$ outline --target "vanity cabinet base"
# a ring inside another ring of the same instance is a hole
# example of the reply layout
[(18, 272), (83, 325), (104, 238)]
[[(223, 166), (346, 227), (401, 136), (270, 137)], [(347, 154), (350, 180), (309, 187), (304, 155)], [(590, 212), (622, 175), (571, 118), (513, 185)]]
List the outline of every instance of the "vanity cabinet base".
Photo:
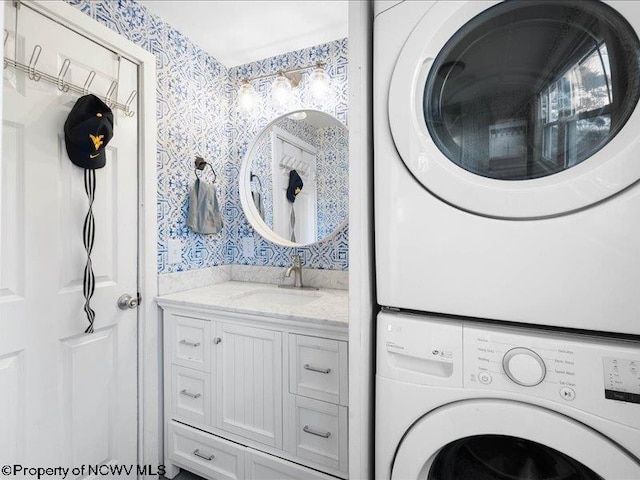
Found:
[(331, 480), (348, 479), (347, 330), (282, 322), (275, 318), (216, 312), (197, 314), (178, 308), (163, 308), (165, 350), (164, 369), (165, 428), (165, 477), (172, 479), (183, 468), (209, 479), (224, 480)]

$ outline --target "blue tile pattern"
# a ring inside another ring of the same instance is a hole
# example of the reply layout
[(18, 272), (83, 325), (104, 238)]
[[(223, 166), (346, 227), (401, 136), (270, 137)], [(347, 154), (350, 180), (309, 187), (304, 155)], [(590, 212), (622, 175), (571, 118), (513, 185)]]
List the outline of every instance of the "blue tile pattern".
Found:
[[(289, 264), (292, 250), (271, 244), (259, 238), (248, 224), (240, 206), (237, 184), (240, 162), (251, 139), (270, 120), (281, 113), (271, 105), (263, 105), (258, 117), (243, 120), (235, 109), (237, 87), (242, 78), (321, 61), (326, 62), (333, 88), (330, 101), (319, 104), (298, 91), (294, 105), (305, 108), (315, 108), (331, 113), (345, 124), (347, 116), (347, 43), (346, 39), (297, 51), (230, 69), (226, 68), (178, 31), (134, 0), (65, 0), (71, 5), (155, 55), (157, 70), (157, 88), (158, 252), (157, 266), (159, 273), (170, 273), (231, 263), (282, 266)], [(201, 235), (193, 233), (186, 225), (188, 189), (194, 180), (193, 161), (198, 154), (212, 163), (218, 175), (218, 199), (224, 210), (225, 227), (219, 235)], [(329, 240), (313, 246), (297, 249), (309, 267), (346, 270), (348, 266), (348, 228), (343, 228)], [(168, 264), (168, 243), (169, 239), (181, 239), (184, 248), (181, 263)], [(254, 247), (249, 259), (243, 256), (242, 239), (252, 239)], [(267, 99), (271, 79), (267, 79), (255, 87)]]
[[(217, 174), (218, 198), (221, 203), (229, 194), (229, 178), (225, 164), (229, 156), (229, 71), (178, 31), (134, 0), (102, 0), (98, 1), (72, 0), (68, 2), (93, 18), (156, 56), (157, 76), (157, 119), (158, 137), (157, 150), (158, 196), (157, 212), (158, 226), (158, 252), (157, 265), (159, 273), (168, 273), (214, 266), (228, 263), (226, 244), (229, 230), (228, 225), (218, 235), (202, 235), (193, 233), (186, 225), (188, 189), (194, 180), (193, 161), (198, 154), (212, 163)], [(183, 246), (181, 263), (168, 264), (168, 239), (181, 239)], [(205, 172), (205, 178), (209, 178), (211, 173)]]
[[(230, 263), (249, 265), (285, 266), (290, 264), (290, 258), (293, 253), (299, 253), (305, 265), (312, 268), (342, 270), (348, 270), (348, 226), (340, 228), (335, 234), (323, 241), (309, 246), (292, 248), (279, 246), (262, 239), (253, 229), (244, 215), (239, 201), (238, 176), (241, 163), (250, 143), (271, 120), (290, 110), (309, 108), (320, 110), (332, 115), (346, 125), (348, 106), (347, 50), (348, 46), (347, 38), (292, 52), (230, 69), (231, 97), (231, 122), (232, 136), (229, 169), (231, 190), (225, 204), (226, 220), (231, 226), (227, 247)], [(287, 109), (279, 108), (270, 101), (269, 91), (272, 77), (251, 82), (262, 98), (258, 113), (248, 116), (237, 110), (237, 91), (243, 78), (275, 73), (281, 69), (297, 68), (323, 61), (331, 80), (331, 91), (328, 97), (322, 101), (315, 101), (304, 87), (305, 75), (300, 86), (294, 90), (294, 97)], [(348, 196), (344, 195), (345, 203), (337, 208), (348, 209)], [(338, 188), (343, 194), (348, 182), (345, 178), (344, 186)]]

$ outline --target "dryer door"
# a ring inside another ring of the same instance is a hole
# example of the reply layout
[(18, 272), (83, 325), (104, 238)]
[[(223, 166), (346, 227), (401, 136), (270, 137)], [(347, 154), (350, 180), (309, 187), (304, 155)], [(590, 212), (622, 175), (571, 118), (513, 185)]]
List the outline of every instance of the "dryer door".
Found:
[(640, 463), (612, 440), (582, 424), (558, 413), (535, 406), (511, 401), (489, 400), (471, 400), (454, 403), (440, 408), (428, 414), (416, 423), (403, 438), (393, 463), (392, 480), (420, 479), (425, 480), (610, 480), (630, 480), (640, 478)]
[(489, 217), (522, 219), (555, 216), (585, 208), (618, 193), (640, 179), (640, 109), (636, 108), (640, 94), (640, 10), (633, 1), (597, 2), (534, 0), (525, 2), (470, 1), (464, 2), (439, 1), (428, 11), (410, 35), (398, 59), (390, 85), (388, 112), (391, 130), (398, 152), (415, 178), (435, 196), (459, 208)]

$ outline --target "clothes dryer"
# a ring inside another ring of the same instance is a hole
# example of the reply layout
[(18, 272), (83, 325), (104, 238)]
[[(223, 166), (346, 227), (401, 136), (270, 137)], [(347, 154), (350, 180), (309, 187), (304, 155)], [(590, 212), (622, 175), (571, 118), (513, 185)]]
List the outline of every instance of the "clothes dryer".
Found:
[(628, 1), (472, 1), (381, 2), (374, 21), (374, 117), (375, 233), (378, 300), (381, 305), (403, 309), (589, 330), (640, 334), (640, 110), (637, 106), (640, 95), (640, 3)]
[(378, 316), (377, 342), (375, 478), (380, 479), (405, 480), (637, 480), (640, 476), (640, 343), (579, 335), (567, 335), (531, 327), (513, 328), (482, 323), (413, 315), (383, 313)]

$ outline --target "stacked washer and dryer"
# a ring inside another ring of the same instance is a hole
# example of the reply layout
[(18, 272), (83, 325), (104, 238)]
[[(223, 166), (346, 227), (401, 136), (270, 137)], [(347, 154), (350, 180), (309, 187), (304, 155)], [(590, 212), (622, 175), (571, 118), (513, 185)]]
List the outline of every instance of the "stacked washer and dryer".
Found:
[(640, 480), (640, 183), (640, 2), (587, 0), (425, 1), (374, 1), (374, 150), (376, 272), (378, 303), (383, 307), (377, 322), (376, 425), (376, 478), (411, 480)]

